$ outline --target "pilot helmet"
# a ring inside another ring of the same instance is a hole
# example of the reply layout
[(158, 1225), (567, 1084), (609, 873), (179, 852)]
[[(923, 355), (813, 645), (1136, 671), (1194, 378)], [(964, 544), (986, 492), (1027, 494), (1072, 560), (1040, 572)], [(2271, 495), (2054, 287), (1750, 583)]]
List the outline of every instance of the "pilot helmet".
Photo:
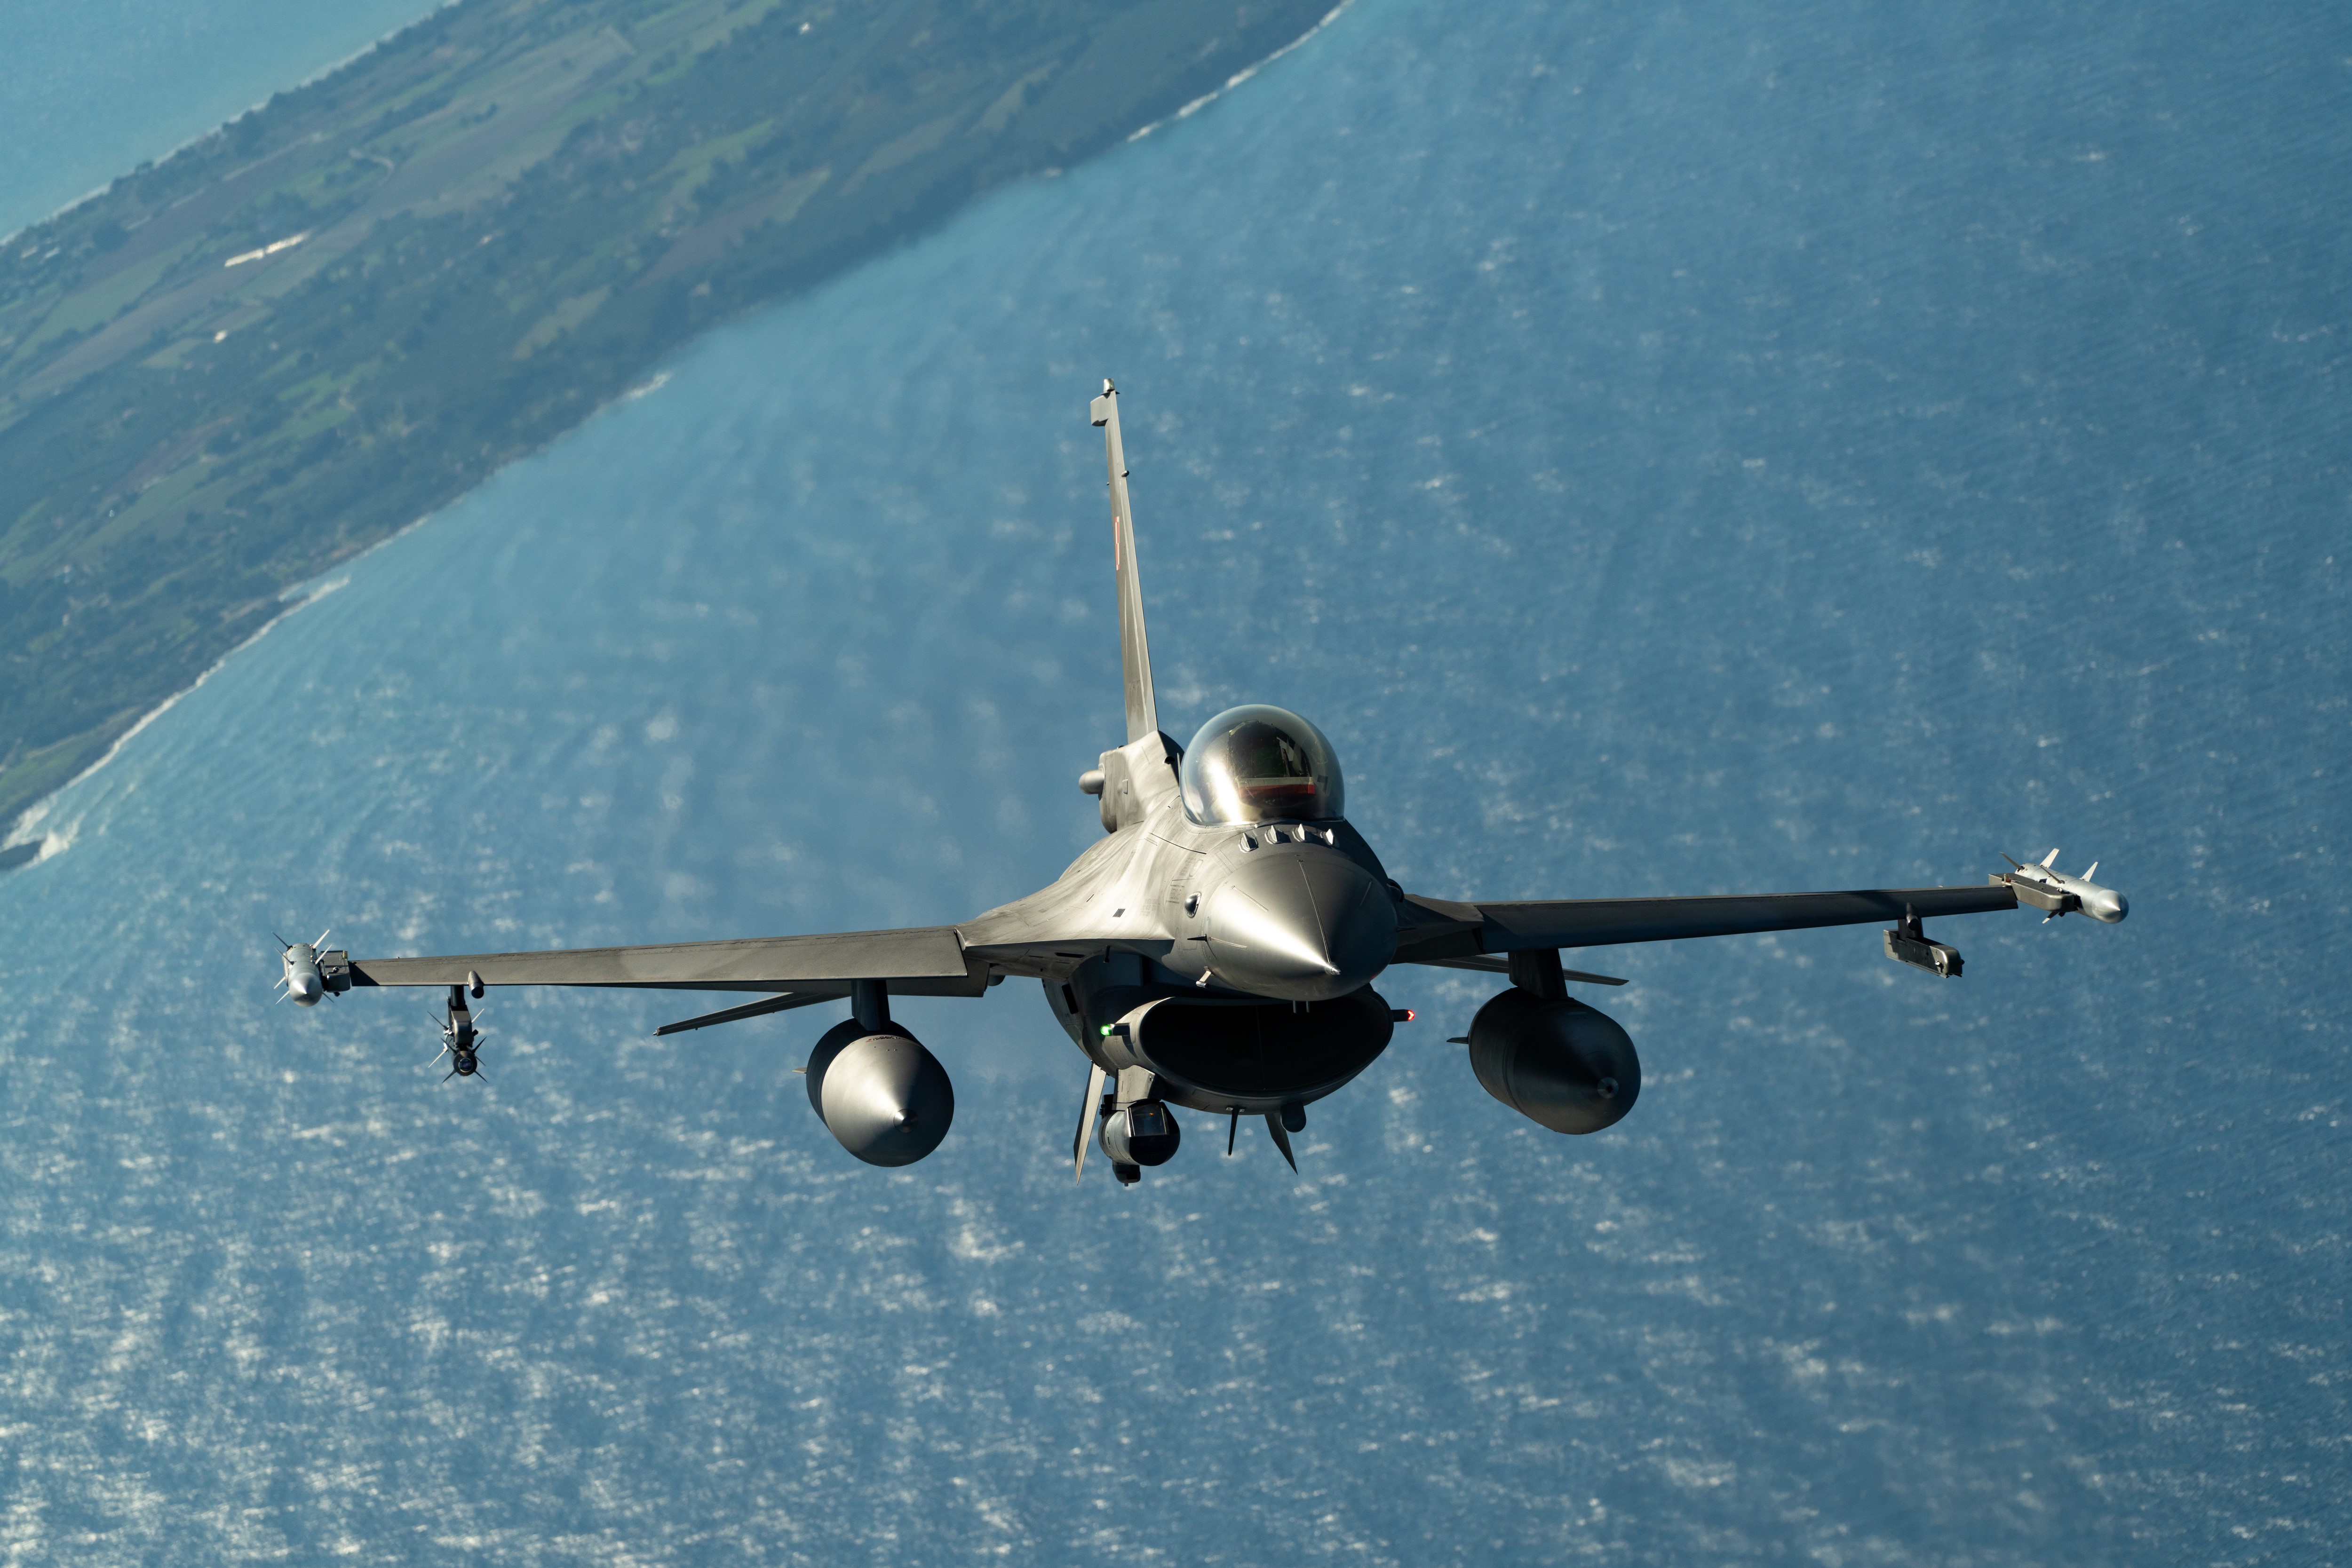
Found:
[(1333, 747), (1316, 727), (1294, 713), (1272, 706), (1248, 705), (1222, 712), (1201, 727), (1184, 756), (1180, 775), (1185, 808), (1192, 821), (1205, 824), (1236, 824), (1272, 821), (1336, 821), (1343, 816), (1343, 784)]

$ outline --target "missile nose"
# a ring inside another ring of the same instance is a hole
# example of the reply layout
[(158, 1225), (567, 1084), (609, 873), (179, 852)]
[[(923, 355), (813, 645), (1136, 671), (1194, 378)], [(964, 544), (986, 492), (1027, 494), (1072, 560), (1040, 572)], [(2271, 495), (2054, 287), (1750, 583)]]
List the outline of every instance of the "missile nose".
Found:
[(2095, 887), (2080, 899), (2084, 911), (2103, 923), (2114, 924), (2123, 921), (2128, 914), (2128, 900), (2121, 892), (2103, 887)]
[(1245, 862), (1212, 895), (1209, 934), (1211, 967), (1221, 980), (1257, 994), (1312, 1001), (1349, 994), (1375, 977), (1395, 954), (1395, 912), (1381, 884), (1347, 857), (1312, 845)]

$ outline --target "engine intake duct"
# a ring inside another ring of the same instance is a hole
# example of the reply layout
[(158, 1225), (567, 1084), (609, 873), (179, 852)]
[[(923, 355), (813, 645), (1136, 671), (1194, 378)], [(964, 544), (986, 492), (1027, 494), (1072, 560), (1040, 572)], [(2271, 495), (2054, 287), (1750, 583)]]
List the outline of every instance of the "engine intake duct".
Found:
[(1345, 997), (1310, 1003), (1274, 1003), (1158, 998), (1134, 1008), (1103, 1030), (1096, 1043), (1100, 1060), (1109, 1070), (1141, 1069), (1153, 1073), (1164, 1099), (1199, 1110), (1256, 1115), (1312, 1101), (1342, 1086), (1375, 1060), (1390, 1042), (1395, 1025), (1392, 1009), (1368, 986)]
[(1640, 1061), (1627, 1032), (1607, 1015), (1569, 997), (1544, 998), (1516, 987), (1494, 997), (1475, 1016), (1467, 1037), (1471, 1063), (1482, 1085), (1495, 1098), (1552, 1131), (1573, 1134), (1594, 1133), (1613, 1124), (1630, 1112), (1640, 1092)]

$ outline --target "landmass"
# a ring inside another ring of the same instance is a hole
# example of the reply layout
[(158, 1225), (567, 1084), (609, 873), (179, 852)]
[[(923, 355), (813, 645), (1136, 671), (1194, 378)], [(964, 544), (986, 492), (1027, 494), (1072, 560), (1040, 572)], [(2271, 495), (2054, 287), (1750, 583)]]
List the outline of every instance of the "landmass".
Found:
[(138, 721), (284, 610), (287, 591), (422, 517), (572, 427), (712, 325), (815, 284), (930, 226), (990, 188), (1072, 164), (1194, 101), (1315, 26), (1333, 0), (898, 0), (869, 5), (764, 0), (462, 0), (60, 214), (10, 236), (0, 259), (0, 823), (75, 776)]

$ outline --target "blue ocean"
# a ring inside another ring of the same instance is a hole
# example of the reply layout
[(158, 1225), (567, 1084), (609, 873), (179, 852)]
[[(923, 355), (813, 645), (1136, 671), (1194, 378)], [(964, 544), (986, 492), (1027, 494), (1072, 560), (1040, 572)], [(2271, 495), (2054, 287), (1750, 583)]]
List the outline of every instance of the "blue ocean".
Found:
[(281, 90), (306, 80), (434, 9), (434, 0), (336, 0), (330, 5), (297, 0), (77, 0), (69, 5), (0, 0), (0, 234), (12, 233), (100, 188), (139, 162), (160, 157)]
[[(2352, 11), (2315, 5), (1596, 5), (1357, 0), (1313, 38), (1210, 104), (1084, 166), (992, 196), (898, 253), (709, 338), (552, 448), (330, 577), (25, 828), (45, 857), (0, 881), (0, 1543), (10, 1561), (755, 1563), (2312, 1563), (2342, 1550), (2352, 1266), (2347, 861), (2352, 314)], [(1349, 1090), (1313, 1108), (1295, 1177), (1264, 1138), (1194, 1118), (1181, 1155), (1131, 1192), (1067, 1164), (1086, 1071), (1032, 986), (898, 1009), (955, 1075), (955, 1130), (921, 1166), (876, 1171), (834, 1145), (793, 1074), (833, 1009), (656, 1040), (654, 1027), (725, 999), (493, 990), (480, 1083), (440, 1084), (429, 996), (389, 990), (273, 1007), (277, 933), (382, 956), (846, 929), (957, 920), (1045, 883), (1100, 832), (1076, 776), (1123, 736), (1102, 452), (1085, 404), (1118, 380), (1163, 724), (1178, 736), (1236, 701), (1295, 707), (1338, 746), (1351, 815), (1407, 888), (1445, 897), (1591, 896), (1966, 883), (2053, 849), (2131, 895), (2126, 925), (1990, 915), (1929, 927), (1969, 958), (1957, 982), (1891, 965), (1870, 927), (1579, 952), (1644, 1056), (1640, 1106), (1609, 1133), (1563, 1139), (1487, 1098), (1454, 1045), (1492, 978), (1405, 967), (1381, 983), (1420, 1017)]]

